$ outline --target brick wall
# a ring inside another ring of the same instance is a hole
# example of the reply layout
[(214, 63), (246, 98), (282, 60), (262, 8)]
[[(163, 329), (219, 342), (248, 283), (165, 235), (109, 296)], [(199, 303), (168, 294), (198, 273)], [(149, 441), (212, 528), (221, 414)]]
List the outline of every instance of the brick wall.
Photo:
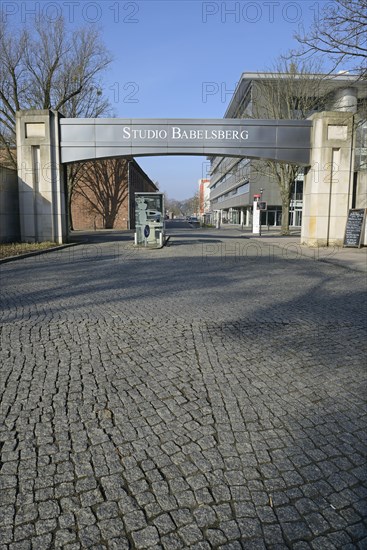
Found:
[[(104, 225), (102, 215), (99, 214), (92, 210), (90, 205), (86, 199), (80, 195), (75, 194), (72, 200), (71, 210), (72, 214), (73, 228), (76, 230), (99, 229), (103, 229)], [(115, 220), (114, 229), (128, 229), (128, 200), (126, 198), (120, 207)]]
[[(127, 191), (126, 196), (119, 209), (114, 224), (114, 229), (133, 229), (135, 225), (134, 192), (152, 192), (158, 190), (154, 184), (141, 168), (135, 160), (122, 159), (124, 163), (129, 163), (126, 173), (126, 180), (121, 183), (127, 185)], [(76, 193), (73, 196), (71, 208), (73, 227), (76, 230), (85, 230), (102, 229), (104, 228), (102, 215), (94, 211), (86, 198)], [(84, 192), (90, 194), (92, 199), (92, 192), (84, 188)]]
[(156, 186), (145, 173), (135, 161), (130, 163), (129, 170), (130, 192), (130, 229), (135, 229), (135, 207), (134, 192), (154, 192), (158, 190)]

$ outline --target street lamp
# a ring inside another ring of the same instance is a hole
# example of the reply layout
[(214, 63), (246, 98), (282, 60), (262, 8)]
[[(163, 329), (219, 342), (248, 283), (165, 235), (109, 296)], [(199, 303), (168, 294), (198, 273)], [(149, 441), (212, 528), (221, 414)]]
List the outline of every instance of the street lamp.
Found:
[[(259, 236), (261, 236), (261, 212), (260, 210), (259, 219)], [(260, 202), (262, 202), (263, 188), (261, 188), (260, 191)]]

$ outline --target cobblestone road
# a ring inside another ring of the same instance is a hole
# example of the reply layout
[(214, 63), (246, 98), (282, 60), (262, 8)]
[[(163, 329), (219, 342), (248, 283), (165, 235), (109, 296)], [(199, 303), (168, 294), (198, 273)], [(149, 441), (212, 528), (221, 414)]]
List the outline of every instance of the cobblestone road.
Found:
[(282, 249), (217, 233), (192, 232), (172, 238), (168, 247), (158, 251), (135, 251), (126, 240), (81, 246), (1, 265), (2, 298), (1, 355), (1, 474), (0, 549), (143, 549), (147, 548), (182, 549), (367, 549), (366, 502), (366, 279), (361, 273), (304, 258), (294, 249)]

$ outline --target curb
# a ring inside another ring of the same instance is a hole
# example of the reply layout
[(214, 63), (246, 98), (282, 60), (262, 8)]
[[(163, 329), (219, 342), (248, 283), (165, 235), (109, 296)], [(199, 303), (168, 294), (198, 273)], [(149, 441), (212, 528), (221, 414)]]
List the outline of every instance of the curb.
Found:
[(44, 254), (52, 252), (61, 250), (66, 248), (70, 248), (81, 244), (85, 244), (85, 242), (78, 243), (69, 243), (58, 246), (52, 247), (42, 250), (25, 253), (0, 259), (0, 265), (6, 263), (14, 261)]

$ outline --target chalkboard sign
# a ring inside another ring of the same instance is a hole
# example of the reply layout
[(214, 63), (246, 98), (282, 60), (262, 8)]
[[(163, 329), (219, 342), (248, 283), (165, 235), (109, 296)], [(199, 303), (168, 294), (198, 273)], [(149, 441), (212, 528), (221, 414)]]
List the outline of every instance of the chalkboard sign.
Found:
[(350, 209), (348, 215), (346, 226), (343, 247), (360, 247), (361, 245), (362, 233), (364, 226), (366, 211), (366, 209)]

